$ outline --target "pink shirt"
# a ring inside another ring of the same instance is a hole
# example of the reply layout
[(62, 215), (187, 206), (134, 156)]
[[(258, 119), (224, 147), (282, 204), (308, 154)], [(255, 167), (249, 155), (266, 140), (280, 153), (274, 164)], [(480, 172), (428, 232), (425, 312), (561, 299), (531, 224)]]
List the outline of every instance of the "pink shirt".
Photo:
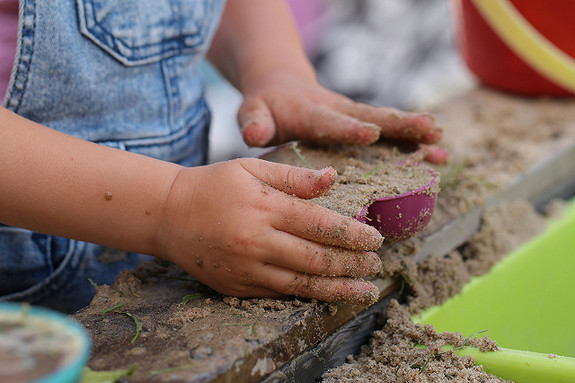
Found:
[(0, 0), (0, 104), (4, 96), (9, 82), (16, 51), (18, 27), (18, 0)]

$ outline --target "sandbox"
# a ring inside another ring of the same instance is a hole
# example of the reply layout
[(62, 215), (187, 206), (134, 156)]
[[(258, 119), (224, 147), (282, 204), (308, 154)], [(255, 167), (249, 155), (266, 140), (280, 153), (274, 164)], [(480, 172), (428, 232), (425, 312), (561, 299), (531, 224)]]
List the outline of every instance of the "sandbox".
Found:
[[(486, 272), (499, 258), (494, 256), (487, 262), (475, 262), (472, 255), (479, 250), (505, 255), (539, 232), (528, 228), (535, 218), (504, 214), (501, 223), (508, 219), (526, 230), (518, 241), (486, 241), (476, 237), (484, 224), (486, 210), (506, 202), (522, 199), (539, 208), (554, 197), (572, 195), (575, 188), (575, 106), (571, 100), (523, 99), (483, 89), (478, 89), (432, 111), (438, 123), (445, 131), (444, 144), (451, 153), (451, 164), (434, 168), (441, 174), (441, 186), (434, 214), (428, 226), (416, 237), (393, 244), (385, 244), (378, 252), (385, 268), (372, 281), (380, 290), (378, 302), (371, 306), (328, 303), (291, 297), (281, 300), (240, 299), (222, 296), (202, 285), (171, 265), (159, 262), (122, 275), (113, 286), (99, 286), (96, 297), (89, 307), (74, 316), (86, 326), (92, 336), (94, 347), (88, 366), (94, 370), (104, 371), (137, 368), (131, 376), (124, 378), (129, 382), (314, 382), (330, 369), (344, 364), (348, 355), (357, 354), (373, 337), (374, 331), (382, 328), (381, 320), (393, 298), (399, 298), (418, 308), (438, 304), (459, 292), (472, 276)], [(423, 284), (431, 273), (450, 283), (438, 284), (429, 277), (429, 284)], [(462, 265), (465, 260), (468, 266), (449, 269), (448, 264)], [(542, 287), (547, 281), (541, 278), (533, 283)], [(403, 295), (407, 292), (415, 293), (413, 301)]]

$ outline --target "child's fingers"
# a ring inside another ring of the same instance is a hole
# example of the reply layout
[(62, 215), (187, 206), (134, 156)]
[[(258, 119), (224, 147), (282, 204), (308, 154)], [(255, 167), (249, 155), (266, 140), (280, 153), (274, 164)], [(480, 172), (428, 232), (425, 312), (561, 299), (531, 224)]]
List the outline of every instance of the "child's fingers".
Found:
[[(346, 217), (312, 203), (287, 196), (270, 190), (268, 195), (275, 200), (269, 205), (275, 208), (270, 214), (272, 226), (276, 229), (322, 244), (360, 250), (377, 250), (381, 245), (384, 237), (374, 228), (363, 224), (352, 218)], [(303, 198), (316, 197), (326, 192), (334, 181), (334, 175), (330, 170), (323, 173), (315, 173), (307, 169), (251, 159), (242, 161), (242, 167), (255, 177), (275, 189)]]
[(443, 135), (442, 129), (435, 126), (433, 117), (429, 115), (402, 111), (394, 108), (384, 107), (374, 107), (368, 104), (349, 102), (344, 102), (337, 105), (337, 110), (344, 113), (361, 120), (375, 124), (381, 128), (381, 137), (404, 140), (426, 144), (433, 144), (439, 142)]
[(317, 299), (330, 302), (340, 302), (361, 305), (370, 305), (376, 302), (379, 296), (379, 291), (377, 287), (370, 282), (360, 279), (333, 277), (329, 277), (310, 275), (295, 272), (272, 265), (266, 265), (261, 272), (267, 274), (266, 282), (263, 286), (279, 292), (286, 295), (293, 295), (301, 297)]
[(429, 162), (435, 164), (445, 164), (448, 162), (449, 154), (447, 150), (443, 148), (437, 146), (431, 145), (420, 145), (420, 147), (423, 151), (425, 156), (424, 159)]
[(328, 246), (305, 240), (283, 232), (278, 232), (274, 237), (274, 250), (264, 255), (262, 259), (265, 263), (277, 265), (287, 269), (308, 274), (327, 276), (361, 277), (377, 274), (381, 269), (381, 259), (375, 252), (357, 251), (336, 247)]
[(317, 197), (326, 193), (336, 180), (337, 174), (333, 168), (326, 168), (318, 170), (296, 167), (284, 164), (275, 163), (254, 159), (244, 159), (241, 163), (244, 169), (261, 181), (272, 187), (285, 193), (291, 195), (306, 199)]
[(280, 129), (280, 132), (290, 132), (291, 135), (280, 136), (279, 138), (282, 142), (291, 140), (296, 138), (303, 141), (320, 142), (326, 144), (334, 143), (367, 145), (376, 142), (380, 136), (380, 129), (377, 125), (340, 112), (321, 105), (316, 105), (312, 104), (289, 115), (290, 120), (283, 122), (290, 129)]
[(275, 229), (315, 242), (327, 245), (357, 250), (377, 250), (383, 244), (383, 237), (376, 229), (351, 218), (343, 216), (337, 213), (307, 201), (299, 201), (294, 199), (289, 205), (285, 203), (278, 208), (278, 214), (274, 215), (272, 224)]

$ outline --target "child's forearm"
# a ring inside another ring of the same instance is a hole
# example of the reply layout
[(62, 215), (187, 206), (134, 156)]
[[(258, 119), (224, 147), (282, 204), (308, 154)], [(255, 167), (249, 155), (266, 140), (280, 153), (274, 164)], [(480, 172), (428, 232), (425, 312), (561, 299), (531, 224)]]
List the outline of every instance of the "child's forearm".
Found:
[(315, 71), (306, 56), (290, 12), (286, 4), (279, 0), (228, 0), (221, 23), (210, 49), (208, 57), (213, 64), (241, 91), (273, 72), (282, 71), (289, 71), (302, 77), (315, 80)]
[(53, 130), (32, 122), (0, 107), (0, 161), (2, 168), (0, 175), (0, 222), (37, 231), (101, 244), (130, 251), (152, 254), (156, 251), (156, 228), (159, 217), (173, 181), (179, 171), (179, 166), (85, 141)]

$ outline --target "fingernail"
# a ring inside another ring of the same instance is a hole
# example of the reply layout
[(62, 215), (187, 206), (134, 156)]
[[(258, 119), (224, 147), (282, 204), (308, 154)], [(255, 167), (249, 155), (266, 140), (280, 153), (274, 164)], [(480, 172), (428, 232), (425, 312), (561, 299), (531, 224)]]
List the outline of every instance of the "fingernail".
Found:
[(384, 237), (383, 236), (378, 230), (371, 226), (367, 225), (366, 230), (369, 230), (369, 236), (367, 242), (366, 240), (366, 245), (365, 250), (375, 250), (379, 249), (382, 245), (384, 241)]
[(337, 172), (332, 167), (327, 167), (319, 170), (315, 170), (311, 173), (313, 178), (314, 197), (318, 197), (326, 193), (331, 187), (335, 183), (337, 176)]
[(444, 164), (448, 162), (449, 152), (445, 148), (433, 146), (428, 146), (430, 147), (426, 147), (425, 154), (425, 160), (431, 163), (436, 164)]
[(364, 127), (372, 130), (373, 131), (378, 133), (379, 134), (381, 130), (381, 126), (380, 128), (378, 125), (370, 123), (371, 124), (365, 124)]
[(416, 118), (418, 118), (421, 120), (426, 121), (426, 123), (432, 126), (435, 124), (435, 117), (428, 113), (417, 113)]
[(428, 113), (422, 113), (422, 115), (428, 117), (430, 119), (431, 119), (432, 122), (435, 122), (435, 118), (432, 114)]
[(327, 174), (329, 177), (330, 183), (334, 181), (335, 181), (336, 177), (337, 177), (337, 173), (334, 168), (333, 168), (329, 166), (318, 170), (314, 170), (314, 175), (317, 181), (318, 182), (323, 179), (323, 177)]
[(269, 132), (264, 125), (263, 126), (259, 120), (252, 120), (248, 123), (244, 124), (241, 128), (242, 135), (245, 143), (251, 147), (261, 147), (267, 145), (271, 139)]
[(422, 137), (421, 142), (428, 144), (434, 144), (440, 141), (443, 136), (443, 130), (440, 128), (433, 128), (432, 130), (427, 133)]
[(319, 170), (313, 170), (310, 177), (313, 181), (313, 186), (318, 186), (322, 189), (328, 188), (332, 186), (335, 182), (337, 177), (337, 173), (332, 167), (327, 167)]
[(363, 127), (362, 133), (363, 133), (361, 138), (363, 143), (370, 144), (378, 140), (380, 136), (381, 132), (381, 127), (375, 124), (365, 124)]
[(375, 285), (370, 282), (364, 281), (362, 290), (364, 290), (362, 294), (358, 300), (358, 304), (367, 306), (371, 306), (377, 302), (379, 298), (379, 289)]
[(369, 252), (365, 255), (370, 257), (372, 261), (368, 268), (367, 272), (370, 273), (367, 275), (373, 275), (378, 274), (381, 270), (382, 266), (382, 262), (380, 258), (377, 254), (372, 252)]
[(242, 124), (241, 125), (241, 129), (242, 133), (244, 131), (251, 126), (255, 126), (259, 125), (259, 122), (256, 120), (249, 120), (249, 121)]
[(251, 122), (245, 124), (241, 126), (241, 131), (244, 141), (247, 145), (251, 147), (254, 146), (258, 146), (259, 143), (258, 130), (253, 128), (258, 126), (258, 122), (256, 121), (249, 121)]

